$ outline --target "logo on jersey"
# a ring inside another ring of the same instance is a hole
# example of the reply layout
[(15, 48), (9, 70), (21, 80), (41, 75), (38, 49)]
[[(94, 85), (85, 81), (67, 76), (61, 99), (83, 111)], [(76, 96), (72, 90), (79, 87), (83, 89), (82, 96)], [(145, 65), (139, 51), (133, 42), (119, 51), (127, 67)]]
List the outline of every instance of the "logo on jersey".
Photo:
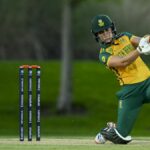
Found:
[(106, 59), (104, 55), (102, 58), (102, 62), (105, 63), (106, 63)]
[(98, 21), (98, 25), (101, 27), (102, 27), (106, 24), (102, 21), (104, 20), (99, 19)]

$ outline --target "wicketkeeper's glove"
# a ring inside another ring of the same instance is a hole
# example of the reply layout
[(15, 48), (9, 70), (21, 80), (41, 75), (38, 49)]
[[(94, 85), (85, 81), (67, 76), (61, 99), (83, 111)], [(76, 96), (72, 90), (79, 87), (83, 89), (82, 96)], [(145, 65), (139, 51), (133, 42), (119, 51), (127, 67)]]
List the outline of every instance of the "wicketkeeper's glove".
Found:
[(150, 36), (146, 36), (142, 37), (137, 48), (137, 50), (140, 54), (149, 55), (150, 55)]

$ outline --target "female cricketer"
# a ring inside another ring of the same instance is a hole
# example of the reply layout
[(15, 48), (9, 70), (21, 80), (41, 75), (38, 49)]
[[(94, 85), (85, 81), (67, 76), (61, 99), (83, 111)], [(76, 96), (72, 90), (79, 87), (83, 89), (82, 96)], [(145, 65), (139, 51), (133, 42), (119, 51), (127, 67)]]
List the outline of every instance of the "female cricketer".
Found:
[(127, 32), (117, 34), (115, 26), (111, 19), (106, 15), (96, 15), (92, 20), (92, 32), (97, 42), (101, 43), (100, 44), (99, 60), (103, 64), (109, 69), (114, 72), (120, 84), (121, 88), (116, 94), (118, 98), (118, 113), (117, 124), (111, 123), (107, 123), (107, 126), (104, 128), (96, 135), (95, 140), (96, 143), (104, 143), (108, 140), (116, 144), (125, 144), (129, 143), (132, 139), (129, 135), (133, 127), (138, 115), (142, 105), (146, 103), (150, 103), (150, 70), (143, 61), (140, 56), (142, 54), (146, 55), (150, 55), (150, 36), (148, 35), (143, 37), (139, 37)]

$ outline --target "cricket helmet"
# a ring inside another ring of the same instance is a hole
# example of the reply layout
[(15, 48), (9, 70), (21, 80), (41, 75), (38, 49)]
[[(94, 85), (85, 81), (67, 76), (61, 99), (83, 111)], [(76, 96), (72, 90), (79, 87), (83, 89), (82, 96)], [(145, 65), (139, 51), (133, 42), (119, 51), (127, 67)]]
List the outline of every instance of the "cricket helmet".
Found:
[[(111, 19), (106, 15), (98, 15), (93, 18), (91, 24), (92, 22), (92, 26), (91, 29), (92, 27), (91, 31), (95, 36), (97, 38), (97, 33), (98, 33), (105, 30), (109, 28), (111, 28), (113, 33), (116, 34), (116, 31), (115, 26)], [(99, 39), (95, 39), (97, 40)]]

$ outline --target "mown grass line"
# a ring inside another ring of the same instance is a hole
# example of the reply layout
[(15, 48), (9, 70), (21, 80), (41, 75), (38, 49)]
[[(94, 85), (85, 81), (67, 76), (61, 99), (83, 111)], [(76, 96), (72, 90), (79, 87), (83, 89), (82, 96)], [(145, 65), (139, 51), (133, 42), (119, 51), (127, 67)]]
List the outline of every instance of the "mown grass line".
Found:
[(17, 138), (9, 137), (0, 137), (0, 150), (23, 150), (30, 150), (35, 149), (40, 150), (38, 149), (47, 150), (121, 150), (137, 150), (141, 149), (144, 150), (148, 150), (150, 146), (150, 137), (144, 138), (146, 137), (135, 137), (133, 141), (130, 144), (126, 145), (116, 145), (109, 142), (108, 142), (105, 144), (98, 144), (100, 145), (95, 144), (92, 138), (93, 137), (66, 137), (68, 138), (62, 137), (48, 137), (44, 138), (39, 142), (34, 141), (32, 142), (26, 142), (28, 141), (23, 142), (19, 142)]

